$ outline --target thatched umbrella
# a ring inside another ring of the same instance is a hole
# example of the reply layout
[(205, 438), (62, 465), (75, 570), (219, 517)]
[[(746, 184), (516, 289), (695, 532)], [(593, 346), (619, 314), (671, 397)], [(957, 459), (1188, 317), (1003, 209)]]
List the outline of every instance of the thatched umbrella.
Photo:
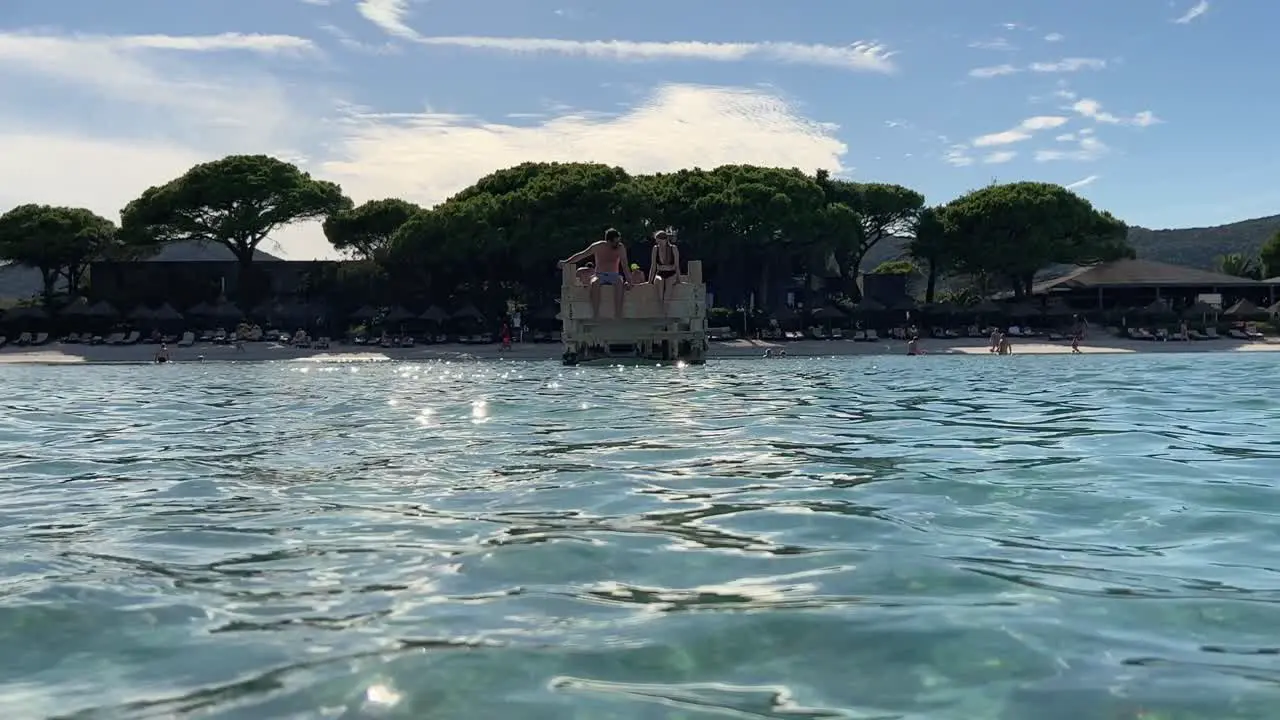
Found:
[(1260, 317), (1267, 314), (1266, 312), (1250, 301), (1242, 298), (1222, 313), (1225, 316), (1239, 318), (1249, 318)]
[(92, 317), (106, 319), (112, 319), (118, 317), (120, 313), (113, 305), (105, 300), (101, 300), (88, 308), (87, 314)]
[(1202, 318), (1219, 312), (1215, 307), (1203, 301), (1198, 301), (1182, 311), (1182, 317), (1186, 319), (1191, 319)]
[(140, 322), (154, 319), (154, 311), (145, 305), (139, 305), (131, 312), (127, 316), (128, 319), (135, 322)]
[(349, 319), (360, 321), (370, 321), (376, 318), (380, 312), (377, 308), (367, 304), (362, 306), (348, 315)]
[(86, 298), (82, 297), (77, 297), (59, 311), (59, 315), (66, 317), (83, 317), (89, 315), (90, 304)]
[(973, 313), (980, 315), (989, 315), (1000, 314), (1004, 311), (999, 305), (989, 298), (981, 301), (976, 305), (968, 309)]
[(888, 307), (889, 310), (903, 312), (909, 312), (916, 311), (919, 307), (918, 303), (913, 298), (907, 297), (903, 297), (895, 300)]
[(449, 319), (449, 314), (437, 305), (432, 305), (425, 310), (419, 317), (425, 321), (436, 324), (441, 324)]
[(393, 307), (383, 319), (383, 323), (394, 324), (399, 324), (419, 318), (417, 314), (411, 312), (402, 306), (397, 305)]
[(1174, 314), (1168, 303), (1161, 299), (1157, 299), (1141, 309), (1141, 313), (1147, 316), (1157, 318), (1170, 316)]
[(243, 318), (244, 314), (236, 304), (225, 301), (220, 301), (216, 303), (201, 303), (189, 309), (187, 315), (214, 321), (238, 321)]
[(49, 315), (43, 308), (36, 306), (22, 306), (8, 309), (4, 314), (2, 319), (4, 323), (9, 324), (11, 323), (23, 327), (29, 327), (49, 319)]
[(1011, 318), (1024, 319), (1028, 319), (1033, 318), (1041, 314), (1040, 308), (1029, 302), (1017, 302), (1007, 306), (1003, 310), (1004, 314)]
[(478, 308), (474, 304), (470, 304), (453, 313), (452, 319), (459, 320), (473, 320), (479, 322), (484, 322), (485, 318)]
[(1280, 315), (1280, 302), (1276, 302), (1265, 310), (1271, 315)]
[(856, 312), (863, 315), (882, 312), (886, 311), (886, 306), (872, 298), (864, 297), (856, 306)]
[(158, 308), (151, 312), (150, 317), (154, 320), (164, 322), (175, 322), (183, 320), (184, 316), (171, 305), (168, 303), (164, 303)]
[(815, 321), (824, 322), (836, 322), (845, 320), (849, 317), (845, 313), (836, 308), (829, 306), (825, 306), (813, 310), (810, 315)]

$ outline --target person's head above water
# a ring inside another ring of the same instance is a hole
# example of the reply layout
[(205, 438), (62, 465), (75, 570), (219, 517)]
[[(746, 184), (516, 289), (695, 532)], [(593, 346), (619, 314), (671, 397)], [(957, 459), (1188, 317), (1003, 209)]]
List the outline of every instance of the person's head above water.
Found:
[(604, 238), (606, 242), (612, 246), (617, 246), (621, 241), (621, 234), (616, 228), (609, 228), (605, 233)]

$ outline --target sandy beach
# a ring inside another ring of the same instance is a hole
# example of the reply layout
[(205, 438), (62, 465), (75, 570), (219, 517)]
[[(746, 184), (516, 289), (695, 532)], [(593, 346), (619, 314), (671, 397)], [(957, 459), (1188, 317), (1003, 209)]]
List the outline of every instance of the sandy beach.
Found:
[[(300, 349), (269, 342), (247, 343), (242, 351), (227, 345), (201, 344), (187, 348), (171, 348), (173, 362), (366, 362), (456, 360), (558, 360), (563, 349), (557, 344), (515, 344), (510, 351), (502, 351), (498, 345), (427, 345), (410, 348), (384, 348), (339, 344), (327, 349)], [(789, 357), (817, 357), (906, 354), (906, 342), (883, 340), (871, 343), (848, 341), (804, 341), (782, 342), (739, 340), (711, 343), (708, 359), (762, 357), (766, 349), (785, 350)], [(127, 364), (152, 363), (157, 345), (112, 346), (65, 345), (50, 343), (41, 347), (0, 347), (0, 364)], [(1091, 338), (1081, 344), (1081, 353), (1202, 353), (1280, 351), (1280, 339), (1272, 338), (1252, 342), (1229, 339), (1183, 342), (1138, 341), (1107, 337)], [(951, 340), (930, 339), (921, 343), (925, 356), (988, 354), (988, 341), (977, 337)], [(1071, 354), (1070, 343), (1031, 338), (1013, 341), (1014, 355)]]

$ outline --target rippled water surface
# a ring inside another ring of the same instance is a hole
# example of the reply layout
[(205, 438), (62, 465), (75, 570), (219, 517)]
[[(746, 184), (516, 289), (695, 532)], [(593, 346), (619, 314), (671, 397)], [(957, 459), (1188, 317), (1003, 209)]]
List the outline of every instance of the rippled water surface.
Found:
[(1233, 356), (890, 358), (716, 362), (704, 368), (567, 369), (540, 363), (0, 368), (0, 718), (286, 717), (479, 719), (816, 718), (1071, 719), (1275, 718), (1280, 702), (1280, 377), (1273, 354)]

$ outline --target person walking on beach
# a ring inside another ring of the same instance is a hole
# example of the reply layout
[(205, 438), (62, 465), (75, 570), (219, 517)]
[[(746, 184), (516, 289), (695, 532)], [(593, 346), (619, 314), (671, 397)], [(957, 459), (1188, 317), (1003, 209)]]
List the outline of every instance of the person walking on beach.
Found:
[(601, 287), (606, 285), (614, 287), (614, 298), (615, 318), (622, 318), (625, 292), (632, 285), (625, 273), (629, 265), (626, 248), (622, 243), (621, 233), (612, 227), (605, 232), (604, 240), (595, 242), (583, 250), (558, 263), (558, 267), (562, 268), (567, 264), (575, 264), (589, 257), (593, 258), (595, 271), (589, 282), (589, 295), (593, 317), (600, 318)]

